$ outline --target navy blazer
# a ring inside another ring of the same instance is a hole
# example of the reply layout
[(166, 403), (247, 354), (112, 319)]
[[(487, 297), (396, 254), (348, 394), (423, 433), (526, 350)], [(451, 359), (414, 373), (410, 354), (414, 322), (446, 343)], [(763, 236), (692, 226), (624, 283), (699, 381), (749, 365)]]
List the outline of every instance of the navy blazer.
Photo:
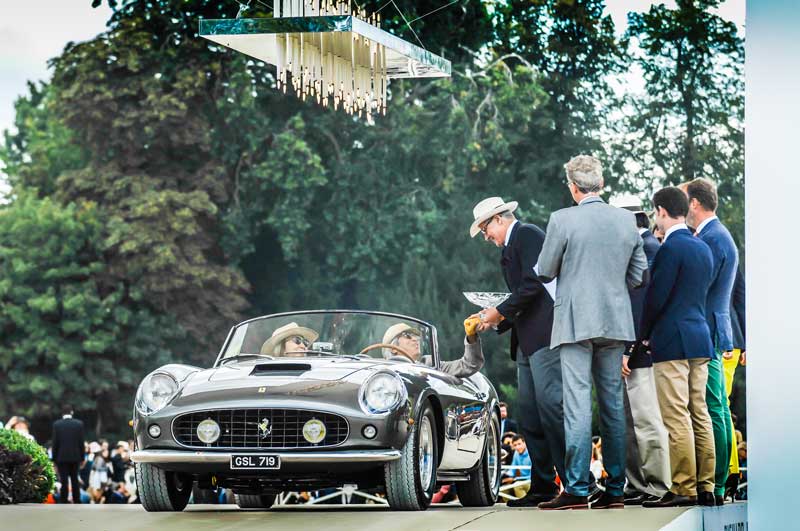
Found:
[[(646, 291), (644, 287), (634, 289), (629, 289), (629, 293), (637, 341), (642, 339), (640, 332), (640, 324)], [(660, 246), (659, 242), (648, 229), (641, 234), (643, 241), (643, 247), (648, 263), (649, 268), (652, 269), (653, 262)], [(637, 349), (628, 362), (629, 369), (652, 367), (652, 357), (644, 351), (647, 349)]]
[(645, 298), (641, 327), (642, 337), (649, 340), (654, 362), (659, 362), (693, 358), (712, 358), (714, 353), (705, 313), (707, 293), (711, 284), (714, 262), (711, 251), (708, 246), (685, 229), (679, 229), (671, 234), (661, 246), (654, 260), (651, 279)]
[(730, 309), (733, 286), (738, 265), (738, 250), (729, 232), (717, 218), (707, 224), (697, 236), (705, 242), (711, 249), (714, 261), (712, 283), (709, 289), (706, 304), (706, 317), (716, 351), (728, 351), (734, 349), (733, 342)]
[(52, 445), (52, 458), (55, 463), (81, 463), (84, 459), (84, 426), (81, 420), (72, 418), (63, 418), (56, 421), (53, 426)]
[(733, 347), (746, 352), (746, 331), (745, 308), (745, 280), (741, 270), (737, 268), (731, 302), (731, 318), (733, 337)]
[(511, 358), (515, 361), (518, 346), (525, 355), (530, 355), (539, 350), (550, 345), (553, 320), (553, 301), (546, 289), (535, 273), (534, 268), (538, 261), (545, 237), (545, 232), (536, 225), (519, 222), (512, 229), (508, 245), (503, 248), (501, 263), (504, 277), (511, 294), (509, 298), (496, 308), (506, 318), (498, 326), (498, 333), (503, 333), (508, 330), (512, 329), (511, 346)]

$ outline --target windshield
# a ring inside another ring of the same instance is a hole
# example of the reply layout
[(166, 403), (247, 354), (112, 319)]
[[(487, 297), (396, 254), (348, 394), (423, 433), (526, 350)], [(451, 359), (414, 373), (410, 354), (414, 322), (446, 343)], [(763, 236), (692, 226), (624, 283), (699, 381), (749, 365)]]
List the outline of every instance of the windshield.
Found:
[(417, 321), (399, 316), (358, 312), (312, 312), (307, 313), (282, 314), (249, 321), (236, 327), (223, 354), (222, 360), (242, 355), (253, 355), (268, 356), (276, 359), (330, 356), (355, 356), (425, 364), (433, 367), (433, 330), (431, 326)]

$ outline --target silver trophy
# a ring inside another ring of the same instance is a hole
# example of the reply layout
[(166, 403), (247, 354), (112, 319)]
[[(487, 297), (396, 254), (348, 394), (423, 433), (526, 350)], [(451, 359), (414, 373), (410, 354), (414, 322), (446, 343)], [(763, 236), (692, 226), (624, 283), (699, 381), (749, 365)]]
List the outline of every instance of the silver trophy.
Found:
[(511, 293), (493, 292), (463, 292), (463, 294), (468, 301), (478, 306), (482, 309), (498, 306), (500, 304), (510, 297)]

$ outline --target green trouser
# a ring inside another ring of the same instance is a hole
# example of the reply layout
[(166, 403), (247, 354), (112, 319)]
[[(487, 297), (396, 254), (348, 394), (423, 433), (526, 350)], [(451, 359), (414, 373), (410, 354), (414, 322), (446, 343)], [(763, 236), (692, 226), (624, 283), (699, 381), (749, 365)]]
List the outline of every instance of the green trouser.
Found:
[(732, 441), (732, 426), (726, 391), (721, 352), (717, 351), (716, 358), (709, 362), (706, 398), (709, 414), (711, 418), (714, 438), (716, 463), (715, 468), (715, 495), (724, 495), (725, 485), (729, 472), (730, 457)]

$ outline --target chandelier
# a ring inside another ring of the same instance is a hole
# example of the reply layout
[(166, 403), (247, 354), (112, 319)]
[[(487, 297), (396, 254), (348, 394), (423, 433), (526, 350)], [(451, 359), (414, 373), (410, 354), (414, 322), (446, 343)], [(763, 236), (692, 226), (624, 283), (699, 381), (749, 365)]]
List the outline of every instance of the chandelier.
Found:
[(286, 93), (290, 91), (303, 100), (311, 100), (322, 106), (344, 111), (360, 118), (364, 115), (370, 123), (374, 115), (386, 115), (387, 99), (387, 86), (390, 79), (431, 77), (450, 77), (451, 62), (443, 58), (381, 29), (381, 14), (370, 14), (359, 8), (354, 9), (349, 2), (327, 0), (275, 0), (273, 18), (204, 19), (200, 21), (200, 36), (277, 67), (276, 87)]

